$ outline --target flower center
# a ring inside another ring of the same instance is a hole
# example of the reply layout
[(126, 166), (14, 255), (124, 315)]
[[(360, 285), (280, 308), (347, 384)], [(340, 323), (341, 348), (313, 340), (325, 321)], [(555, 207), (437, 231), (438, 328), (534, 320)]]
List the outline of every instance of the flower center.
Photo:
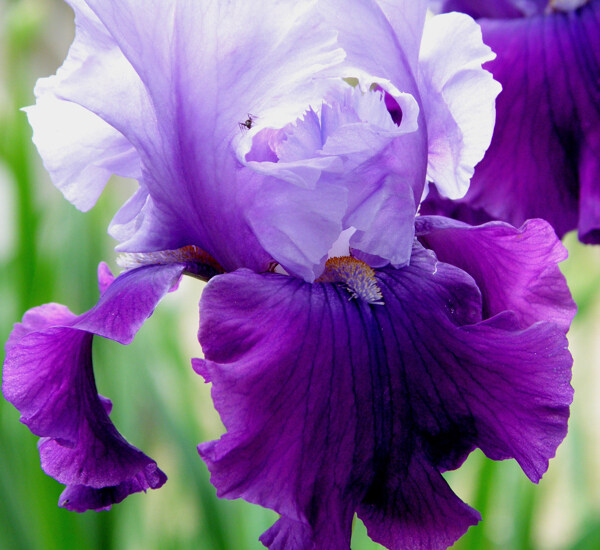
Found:
[[(260, 117), (248, 113), (247, 121), (237, 123), (243, 131), (237, 139), (236, 151), (240, 161), (251, 166), (255, 170), (272, 174), (283, 179), (291, 178), (290, 172), (299, 171), (305, 176), (293, 178), (295, 183), (306, 178), (306, 170), (318, 177), (321, 171), (337, 171), (340, 166), (337, 157), (357, 157), (357, 162), (364, 160), (363, 156), (371, 156), (401, 134), (417, 130), (418, 104), (410, 94), (403, 94), (387, 81), (370, 77), (375, 82), (365, 88), (360, 86), (357, 77), (332, 81), (320, 101), (307, 104), (306, 109), (290, 121), (286, 117), (289, 112), (260, 111)], [(348, 139), (349, 132), (354, 138)], [(397, 94), (393, 95), (387, 88)]]
[(350, 294), (352, 298), (359, 298), (371, 304), (383, 305), (381, 290), (378, 288), (374, 270), (362, 261), (348, 256), (331, 258), (327, 260), (323, 274), (315, 282), (343, 283)]
[(178, 249), (158, 251), (145, 253), (126, 253), (120, 254), (117, 258), (117, 264), (125, 271), (148, 265), (161, 265), (178, 263), (185, 264), (185, 269), (184, 274), (206, 281), (218, 274), (224, 273), (225, 271), (216, 260), (205, 251), (194, 245), (189, 245)]

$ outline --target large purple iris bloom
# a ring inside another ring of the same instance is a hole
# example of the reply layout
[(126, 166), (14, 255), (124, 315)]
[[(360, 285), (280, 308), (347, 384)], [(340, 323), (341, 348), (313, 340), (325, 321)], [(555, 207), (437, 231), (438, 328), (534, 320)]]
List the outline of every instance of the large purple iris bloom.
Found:
[(43, 469), (67, 486), (60, 504), (74, 510), (104, 509), (132, 492), (159, 487), (166, 479), (153, 461), (125, 442), (109, 421), (110, 403), (96, 391), (90, 357), (93, 334), (126, 344), (183, 273), (210, 280), (201, 300), (199, 338), (206, 356), (193, 367), (213, 384), (213, 397), (228, 431), (220, 440), (199, 446), (220, 496), (245, 499), (277, 510), (282, 517), (261, 539), (270, 549), (348, 548), (355, 511), (365, 520), (372, 538), (391, 548), (445, 548), (479, 518), (451, 492), (440, 472), (457, 467), (476, 446), (494, 459), (515, 458), (532, 480), (538, 481), (564, 435), (572, 393), (566, 337), (575, 308), (557, 264), (566, 254), (548, 224), (535, 219), (518, 230), (502, 222), (473, 227), (441, 217), (414, 217), (428, 177), (453, 198), (461, 197), (491, 138), (498, 85), (480, 65), (493, 57), (472, 18), (456, 13), (425, 20), (426, 2), (384, 0), (224, 2), (163, 1), (106, 3), (99, 0), (72, 0), (78, 31), (67, 60), (55, 76), (38, 81), (36, 105), (27, 109), (35, 141), (55, 184), (79, 209), (91, 208), (112, 173), (137, 178), (139, 190), (114, 217), (110, 231), (120, 242), (122, 274), (114, 279), (104, 266), (100, 271), (101, 300), (89, 312), (77, 317), (59, 304), (29, 310), (10, 336), (3, 376), (3, 394), (22, 412), (22, 420), (39, 436)]
[(424, 212), (446, 214), (468, 221), (495, 218), (519, 225), (528, 218), (539, 217), (549, 220), (560, 237), (576, 228), (583, 243), (600, 243), (600, 133), (600, 2), (596, 0), (557, 0), (553, 1), (515, 0), (450, 0), (432, 3), (442, 11), (460, 10), (480, 19), (484, 40), (498, 56), (486, 66), (504, 88), (497, 101), (497, 120), (492, 143), (483, 161), (478, 165), (468, 194), (457, 203), (443, 199), (444, 192), (434, 192), (424, 206)]

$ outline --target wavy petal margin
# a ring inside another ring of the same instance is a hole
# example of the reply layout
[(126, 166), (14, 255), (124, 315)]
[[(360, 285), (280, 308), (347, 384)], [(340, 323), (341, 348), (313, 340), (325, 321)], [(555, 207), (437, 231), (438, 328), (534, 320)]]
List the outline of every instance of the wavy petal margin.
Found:
[(146, 266), (124, 273), (113, 281), (102, 263), (99, 269), (99, 281), (102, 294), (96, 306), (82, 316), (76, 316), (63, 305), (49, 304), (29, 310), (15, 327), (7, 343), (3, 371), (2, 390), (4, 397), (21, 412), (21, 420), (35, 434), (42, 438), (38, 444), (43, 471), (67, 486), (59, 500), (60, 506), (79, 512), (89, 509), (104, 510), (132, 493), (162, 486), (167, 479), (155, 462), (125, 440), (109, 420), (111, 402), (98, 394), (94, 378), (92, 360), (92, 341), (95, 334), (126, 344), (130, 342), (143, 323), (152, 313), (157, 303), (178, 281), (185, 267), (181, 264)]
[[(433, 252), (416, 245), (410, 265), (400, 270), (387, 268), (376, 271), (385, 306), (350, 299), (341, 285), (323, 283), (307, 284), (296, 279), (274, 274), (259, 275), (243, 270), (214, 278), (206, 287), (201, 301), (199, 337), (206, 359), (194, 361), (194, 367), (212, 386), (213, 399), (228, 432), (218, 440), (198, 446), (220, 498), (240, 498), (276, 510), (282, 517), (261, 539), (270, 549), (302, 550), (309, 547), (348, 550), (354, 512), (364, 520), (371, 538), (391, 549), (419, 548), (442, 549), (450, 546), (480, 516), (456, 497), (441, 476), (442, 471), (458, 467), (473, 448), (480, 447), (491, 459), (515, 458), (531, 480), (538, 481), (566, 433), (572, 392), (569, 382), (572, 359), (568, 351), (564, 324), (555, 322), (544, 304), (537, 313), (545, 320), (525, 320), (518, 298), (513, 302), (489, 297), (497, 282), (479, 286), (475, 281), (486, 273), (485, 262), (468, 261), (469, 250), (475, 256), (482, 247), (498, 254), (496, 280), (509, 282), (515, 274), (507, 259), (513, 254), (528, 254), (534, 241), (547, 241), (539, 259), (551, 274), (561, 253), (556, 250), (556, 239), (545, 227), (532, 225), (525, 233), (529, 238), (493, 236), (497, 228), (437, 228), (416, 228), (439, 252), (448, 243), (447, 259), (462, 268), (438, 260)], [(453, 252), (456, 231), (470, 242), (463, 259)], [(557, 300), (557, 318), (565, 319), (565, 304)], [(499, 312), (490, 307), (503, 303), (507, 308)], [(533, 278), (540, 272), (537, 267), (529, 273)], [(522, 270), (531, 269), (524, 260)], [(530, 284), (524, 275), (521, 284)]]

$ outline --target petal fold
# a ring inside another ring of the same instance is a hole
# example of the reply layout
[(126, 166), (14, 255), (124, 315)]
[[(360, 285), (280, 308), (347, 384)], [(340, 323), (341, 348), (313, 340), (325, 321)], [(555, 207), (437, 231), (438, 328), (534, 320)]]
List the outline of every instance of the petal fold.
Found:
[(480, 162), (491, 141), (496, 115), (494, 101), (502, 88), (488, 71), (482, 69), (482, 64), (496, 57), (491, 49), (483, 43), (480, 28), (469, 16), (453, 13), (433, 17), (425, 23), (419, 58), (419, 82), (427, 126), (429, 146), (428, 165), (428, 179), (435, 182), (439, 192), (452, 199), (464, 196), (468, 189), (475, 165)]
[(177, 282), (186, 266), (180, 265), (146, 266), (123, 274), (113, 281), (102, 263), (99, 270), (99, 283), (103, 292), (97, 305), (83, 315), (75, 316), (65, 306), (49, 304), (27, 311), (21, 323), (16, 325), (6, 346), (2, 388), (5, 398), (21, 412), (21, 420), (34, 433), (42, 437), (39, 444), (42, 467), (46, 473), (67, 486), (60, 500), (61, 506), (77, 511), (89, 509), (105, 509), (134, 492), (160, 487), (167, 479), (153, 460), (131, 445), (121, 436), (109, 419), (111, 402), (98, 394), (94, 378), (92, 362), (92, 339), (95, 334), (128, 344), (141, 325), (152, 313), (157, 303)]
[(483, 316), (487, 318), (505, 311), (512, 311), (517, 315), (523, 328), (540, 321), (551, 320), (567, 332), (576, 312), (576, 308), (565, 279), (557, 265), (567, 258), (567, 251), (557, 238), (551, 226), (543, 220), (530, 220), (519, 229), (502, 222), (492, 222), (479, 226), (472, 226), (446, 218), (434, 216), (419, 216), (416, 221), (416, 235), (427, 248), (432, 249), (440, 260), (459, 267), (474, 278), (483, 296)]

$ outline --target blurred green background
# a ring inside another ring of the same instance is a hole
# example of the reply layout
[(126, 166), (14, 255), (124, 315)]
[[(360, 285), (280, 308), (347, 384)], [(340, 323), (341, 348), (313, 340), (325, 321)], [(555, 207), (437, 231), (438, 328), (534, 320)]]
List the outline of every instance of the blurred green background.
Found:
[[(198, 301), (203, 284), (186, 278), (179, 290), (166, 298), (129, 347), (96, 338), (94, 356), (99, 391), (115, 402), (111, 418), (127, 439), (153, 457), (170, 478), (161, 490), (131, 496), (108, 512), (77, 514), (56, 507), (62, 486), (41, 472), (35, 437), (18, 420), (18, 411), (0, 398), (0, 550), (109, 549), (243, 550), (263, 548), (257, 538), (277, 518), (273, 512), (242, 502), (219, 501), (194, 445), (219, 436), (223, 428), (210, 402), (209, 389), (191, 369), (190, 358), (201, 354), (196, 338)], [(130, 181), (113, 180), (95, 208), (84, 215), (71, 206), (52, 185), (31, 142), (31, 131), (20, 108), (32, 103), (35, 79), (52, 74), (63, 60), (73, 37), (72, 10), (60, 0), (0, 0), (0, 341), (5, 342), (14, 322), (30, 307), (53, 301), (66, 304), (75, 314), (87, 310), (97, 301), (96, 270), (99, 260), (105, 260), (115, 269), (113, 242), (105, 232), (110, 218), (136, 186)], [(573, 385), (576, 389), (569, 434), (539, 486), (530, 484), (513, 461), (493, 463), (476, 451), (459, 471), (446, 475), (457, 494), (482, 512), (484, 520), (453, 547), (462, 550), (597, 550), (600, 546), (600, 379), (600, 247), (584, 247), (571, 235), (565, 240), (571, 255), (563, 267), (580, 310), (569, 336), (575, 361)], [(352, 546), (353, 550), (382, 548), (370, 542), (361, 523), (356, 520)]]

